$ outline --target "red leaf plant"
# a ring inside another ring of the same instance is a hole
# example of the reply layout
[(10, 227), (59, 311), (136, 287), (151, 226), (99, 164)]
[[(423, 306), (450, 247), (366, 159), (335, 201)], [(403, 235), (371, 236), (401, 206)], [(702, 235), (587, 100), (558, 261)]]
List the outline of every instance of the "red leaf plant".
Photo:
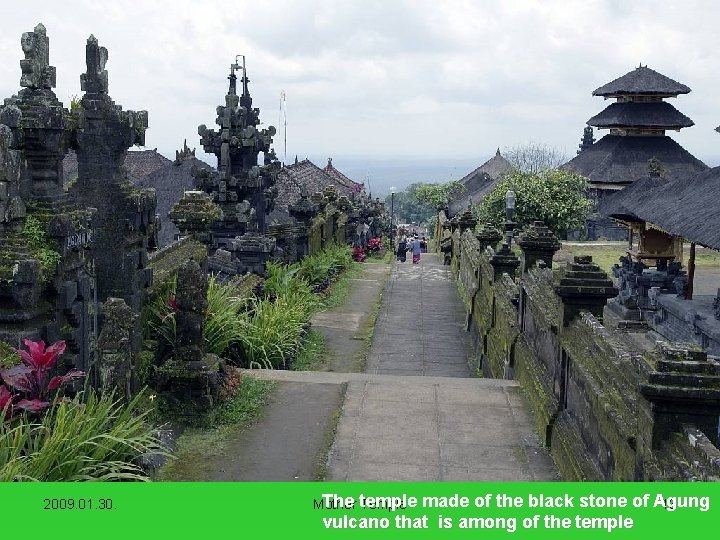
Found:
[(378, 237), (374, 237), (367, 241), (367, 246), (368, 251), (372, 252), (376, 252), (380, 250), (382, 247), (382, 240)]
[(13, 410), (13, 405), (16, 400), (17, 402), (17, 396), (11, 394), (5, 385), (0, 385), (0, 419), (7, 419), (11, 417)]
[(17, 352), (26, 365), (20, 365), (0, 371), (0, 377), (10, 389), (9, 393), (5, 386), (0, 387), (0, 410), (3, 409), (3, 400), (11, 405), (6, 409), (6, 417), (10, 408), (23, 410), (34, 413), (39, 413), (50, 406), (50, 394), (69, 381), (84, 376), (84, 372), (75, 370), (71, 371), (64, 375), (49, 378), (50, 372), (65, 349), (65, 341), (59, 341), (46, 348), (44, 341), (35, 342), (28, 340), (24, 340), (27, 351), (19, 350)]
[(353, 260), (357, 262), (364, 262), (367, 256), (366, 255), (364, 249), (360, 247), (357, 247), (353, 249), (352, 256)]

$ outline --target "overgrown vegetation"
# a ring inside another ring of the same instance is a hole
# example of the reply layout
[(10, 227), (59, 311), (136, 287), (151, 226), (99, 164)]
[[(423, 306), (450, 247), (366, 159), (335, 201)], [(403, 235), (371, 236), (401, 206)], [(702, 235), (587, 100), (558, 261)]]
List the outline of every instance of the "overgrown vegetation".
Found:
[(234, 358), (242, 367), (263, 368), (290, 368), (294, 363), (308, 334), (310, 318), (315, 311), (324, 307), (322, 299), (332, 282), (353, 264), (349, 247), (332, 246), (293, 265), (268, 265), (268, 278), (265, 282), (264, 297), (253, 300), (248, 310), (238, 318), (240, 326), (239, 338), (240, 354)]
[[(232, 283), (226, 284), (219, 283), (215, 277), (211, 274), (208, 285), (207, 305), (203, 335), (207, 352), (223, 356), (231, 343), (237, 340), (240, 329), (237, 320), (246, 307), (246, 300), (238, 295), (236, 290)], [(172, 352), (176, 338), (175, 303), (175, 297), (177, 282), (176, 276), (172, 276), (165, 281), (164, 285), (155, 292), (143, 311), (143, 326), (145, 333), (144, 339), (157, 339), (165, 357)]]
[(24, 415), (11, 422), (0, 422), (0, 481), (144, 481), (149, 479), (137, 460), (142, 454), (165, 454), (166, 450), (160, 441), (155, 438), (145, 419), (146, 414), (138, 411), (137, 406), (142, 398), (141, 393), (127, 405), (121, 400), (115, 400), (111, 395), (99, 396), (91, 389), (70, 400), (64, 400), (53, 405), (40, 420)]
[(147, 476), (137, 459), (147, 453), (163, 454), (167, 451), (154, 435), (146, 419), (148, 412), (141, 412), (139, 405), (144, 399), (142, 391), (127, 406), (124, 399), (117, 400), (111, 395), (98, 396), (92, 388), (75, 395), (72, 399), (62, 397), (63, 386), (71, 380), (85, 376), (80, 370), (50, 377), (51, 372), (65, 350), (65, 343), (61, 340), (47, 347), (44, 342), (25, 341), (26, 350), (16, 351), (24, 364), (0, 370), (0, 467), (0, 481), (79, 481), (98, 480), (107, 481), (148, 480)]
[(452, 180), (444, 183), (426, 184), (421, 184), (416, 190), (416, 195), (419, 201), (436, 209), (447, 205), (452, 197), (462, 192), (465, 188), (463, 184), (458, 180)]
[(571, 172), (554, 169), (549, 169), (534, 173), (515, 171), (505, 175), (492, 191), (485, 196), (476, 210), (480, 223), (491, 223), (500, 229), (506, 220), (505, 198), (507, 190), (512, 190), (517, 198), (513, 219), (520, 228), (524, 228), (536, 220), (541, 220), (560, 237), (564, 237), (567, 232), (581, 227), (592, 207), (592, 203), (585, 195), (588, 185), (587, 178)]
[(21, 362), (20, 356), (14, 348), (5, 342), (0, 340), (0, 370), (5, 369), (19, 365)]
[(60, 254), (52, 248), (50, 238), (47, 232), (46, 224), (33, 215), (28, 215), (25, 220), (22, 232), (31, 250), (31, 255), (41, 263), (42, 279), (46, 282), (50, 280), (54, 274), (55, 270), (61, 259)]
[[(212, 275), (209, 283), (207, 308), (203, 333), (207, 350), (241, 367), (274, 369), (289, 368), (300, 350), (308, 331), (310, 318), (315, 311), (322, 308), (330, 286), (341, 274), (353, 265), (349, 247), (333, 246), (290, 266), (272, 263), (267, 264), (267, 278), (254, 297), (241, 293), (232, 282), (221, 284)], [(161, 360), (172, 353), (176, 337), (175, 310), (176, 278), (168, 278), (162, 287), (157, 287), (143, 312), (145, 340), (158, 340), (158, 355)]]
[(328, 351), (327, 345), (322, 334), (316, 330), (311, 329), (308, 333), (295, 360), (292, 365), (292, 369), (298, 371), (309, 371), (315, 369), (325, 361), (325, 356)]
[(212, 458), (224, 455), (227, 444), (240, 431), (259, 419), (271, 393), (276, 383), (248, 376), (231, 375), (226, 382), (226, 391), (230, 393), (225, 400), (214, 412), (208, 424), (204, 427), (188, 428), (176, 441), (175, 459), (167, 463), (160, 471), (157, 479), (164, 481), (207, 481), (212, 473)]
[(263, 406), (266, 402), (269, 394), (276, 384), (272, 381), (263, 380), (248, 376), (242, 376), (236, 389), (236, 393), (224, 401), (217, 410), (214, 419), (213, 425), (218, 426), (232, 425), (241, 426), (246, 426), (258, 417)]

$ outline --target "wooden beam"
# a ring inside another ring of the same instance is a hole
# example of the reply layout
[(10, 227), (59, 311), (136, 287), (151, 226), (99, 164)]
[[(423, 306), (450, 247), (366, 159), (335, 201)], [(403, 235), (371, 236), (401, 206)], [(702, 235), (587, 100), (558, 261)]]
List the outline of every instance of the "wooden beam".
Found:
[(686, 299), (688, 300), (692, 300), (693, 296), (695, 268), (696, 243), (691, 242), (690, 247), (690, 251), (688, 263), (688, 281)]

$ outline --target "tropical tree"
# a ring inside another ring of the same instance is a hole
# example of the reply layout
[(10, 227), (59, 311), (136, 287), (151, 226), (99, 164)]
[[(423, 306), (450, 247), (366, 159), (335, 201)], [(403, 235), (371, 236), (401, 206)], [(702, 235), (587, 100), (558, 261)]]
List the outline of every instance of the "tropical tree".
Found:
[(394, 197), (386, 196), (386, 209), (390, 208), (392, 198), (394, 215), (401, 221), (426, 225), (436, 216), (438, 207), (446, 205), (451, 197), (463, 189), (463, 185), (458, 181), (451, 181), (443, 183), (414, 183), (401, 192), (395, 193)]
[(455, 195), (459, 193), (464, 189), (464, 185), (459, 180), (452, 180), (444, 183), (424, 184), (420, 184), (415, 191), (416, 196), (419, 201), (428, 205), (435, 209), (446, 206), (451, 198)]
[(588, 185), (587, 178), (569, 171), (550, 169), (535, 173), (531, 173), (519, 171), (509, 172), (492, 191), (485, 196), (476, 211), (481, 223), (488, 222), (500, 228), (506, 219), (505, 200), (507, 190), (515, 192), (516, 202), (513, 220), (518, 224), (519, 228), (524, 228), (535, 220), (541, 220), (560, 237), (564, 237), (567, 232), (581, 227), (593, 206), (592, 201), (585, 196)]

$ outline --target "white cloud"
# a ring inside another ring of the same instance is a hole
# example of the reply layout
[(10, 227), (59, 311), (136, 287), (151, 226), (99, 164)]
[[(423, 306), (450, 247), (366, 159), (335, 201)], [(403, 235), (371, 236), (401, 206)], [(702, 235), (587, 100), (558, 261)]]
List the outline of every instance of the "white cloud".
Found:
[(197, 124), (211, 125), (226, 90), (228, 69), (236, 54), (246, 54), (253, 96), (266, 124), (277, 124), (280, 90), (287, 91), (289, 154), (408, 156), (474, 156), (534, 139), (574, 152), (586, 120), (608, 104), (591, 96), (592, 90), (634, 68), (640, 61), (694, 89), (672, 103), (696, 121), (696, 126), (673, 136), (699, 158), (719, 156), (717, 135), (712, 130), (720, 121), (716, 96), (720, 75), (715, 23), (720, 15), (720, 6), (711, 0), (669, 3), (640, 0), (630, 3), (618, 0), (569, 2), (559, 0), (498, 2), (449, 1), (238, 1), (234, 2), (177, 0), (96, 2), (40, 0), (4, 14), (4, 32), (0, 37), (0, 93), (6, 97), (18, 91), (21, 34), (43, 21), (51, 41), (51, 63), (58, 68), (58, 97), (65, 102), (79, 92), (79, 74), (84, 71), (84, 41), (92, 32), (109, 51), (110, 95), (125, 108), (150, 110), (147, 144), (169, 155), (187, 138), (191, 146), (197, 145)]

